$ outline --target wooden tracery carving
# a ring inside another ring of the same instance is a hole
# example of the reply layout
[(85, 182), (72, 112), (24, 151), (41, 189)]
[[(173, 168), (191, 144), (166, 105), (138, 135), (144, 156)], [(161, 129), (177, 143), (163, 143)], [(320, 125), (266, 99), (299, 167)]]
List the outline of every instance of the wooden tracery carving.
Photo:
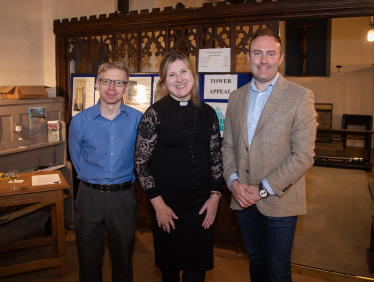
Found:
[(76, 62), (76, 70), (74, 71), (82, 73), (87, 72), (88, 68), (88, 38), (86, 37), (82, 37), (74, 36), (76, 37), (71, 37), (67, 38), (66, 51), (66, 55), (67, 59), (69, 62), (73, 60)]
[(164, 56), (167, 52), (166, 46), (167, 38), (167, 30), (165, 29), (162, 29), (158, 30), (147, 30), (141, 31), (141, 42), (140, 59), (144, 58), (147, 54), (148, 57), (152, 56), (152, 52), (150, 51), (152, 48), (152, 44), (154, 44), (156, 50), (155, 55), (156, 57), (161, 56), (159, 55)]
[(91, 68), (90, 72), (94, 73), (98, 71), (98, 66), (105, 62), (111, 61), (112, 59), (113, 42), (113, 38), (112, 34), (93, 34), (90, 38), (90, 56)]
[(198, 47), (197, 48), (198, 40), (198, 26), (188, 26), (190, 27), (173, 28), (169, 30), (169, 52), (179, 51), (184, 53), (188, 56), (193, 56), (197, 57), (197, 53)]
[(200, 47), (201, 49), (218, 48), (230, 48), (231, 46), (231, 26), (230, 22), (225, 24), (209, 25), (202, 25), (202, 30), (201, 34)]

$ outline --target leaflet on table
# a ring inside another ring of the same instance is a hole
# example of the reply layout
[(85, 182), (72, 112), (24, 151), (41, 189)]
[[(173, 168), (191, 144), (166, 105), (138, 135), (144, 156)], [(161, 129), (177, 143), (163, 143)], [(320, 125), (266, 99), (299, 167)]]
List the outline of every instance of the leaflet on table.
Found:
[(32, 176), (32, 186), (46, 185), (57, 184), (62, 183), (58, 174), (47, 174), (45, 175), (36, 175)]

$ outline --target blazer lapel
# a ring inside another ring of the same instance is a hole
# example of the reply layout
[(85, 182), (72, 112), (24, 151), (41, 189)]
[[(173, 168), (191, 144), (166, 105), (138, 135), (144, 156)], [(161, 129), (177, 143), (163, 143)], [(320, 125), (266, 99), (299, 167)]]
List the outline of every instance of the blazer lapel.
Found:
[(280, 75), (278, 80), (274, 86), (273, 90), (270, 95), (261, 114), (259, 121), (257, 125), (254, 137), (257, 133), (265, 123), (280, 104), (285, 97), (285, 90), (287, 90), (286, 80), (284, 79), (282, 75)]
[(241, 116), (239, 119), (240, 125), (240, 130), (243, 138), (248, 149), (248, 138), (247, 119), (248, 106), (249, 96), (249, 90), (251, 83), (251, 82), (246, 85), (246, 87), (243, 87), (243, 93), (240, 95), (243, 97), (240, 101), (240, 104), (238, 108), (238, 112), (239, 114), (240, 112)]

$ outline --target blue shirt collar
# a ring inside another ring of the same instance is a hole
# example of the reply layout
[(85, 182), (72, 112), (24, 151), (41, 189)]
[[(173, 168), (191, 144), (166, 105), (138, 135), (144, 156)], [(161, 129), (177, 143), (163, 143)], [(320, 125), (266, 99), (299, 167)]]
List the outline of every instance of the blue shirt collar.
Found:
[[(101, 112), (99, 106), (99, 105), (101, 101), (101, 97), (96, 104), (95, 106), (94, 104), (94, 118), (92, 119), (98, 118), (96, 117), (101, 116)], [(121, 102), (121, 106), (120, 115), (123, 112), (124, 113), (128, 116), (129, 116), (127, 112), (126, 107), (123, 103), (124, 102)]]
[(253, 76), (251, 83), (251, 90), (257, 92), (264, 92), (269, 91), (267, 90), (271, 87), (273, 88), (278, 79), (280, 75), (279, 71), (277, 74), (266, 89), (263, 91), (259, 91), (255, 84), (255, 79)]

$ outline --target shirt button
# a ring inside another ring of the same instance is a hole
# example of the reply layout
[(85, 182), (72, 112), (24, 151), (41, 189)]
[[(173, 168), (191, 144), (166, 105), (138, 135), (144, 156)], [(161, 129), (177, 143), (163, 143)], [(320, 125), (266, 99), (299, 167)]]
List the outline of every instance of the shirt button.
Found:
[(259, 107), (257, 107), (257, 110), (259, 110)]
[(251, 142), (248, 143), (251, 144)]
[(113, 153), (110, 154), (113, 155)]
[(190, 147), (191, 148), (193, 148), (192, 144)]
[(194, 156), (191, 157), (194, 158)]
[(110, 138), (113, 139), (113, 137)]
[(255, 127), (255, 125), (252, 125), (252, 127)]
[(112, 169), (111, 170), (112, 172)]

